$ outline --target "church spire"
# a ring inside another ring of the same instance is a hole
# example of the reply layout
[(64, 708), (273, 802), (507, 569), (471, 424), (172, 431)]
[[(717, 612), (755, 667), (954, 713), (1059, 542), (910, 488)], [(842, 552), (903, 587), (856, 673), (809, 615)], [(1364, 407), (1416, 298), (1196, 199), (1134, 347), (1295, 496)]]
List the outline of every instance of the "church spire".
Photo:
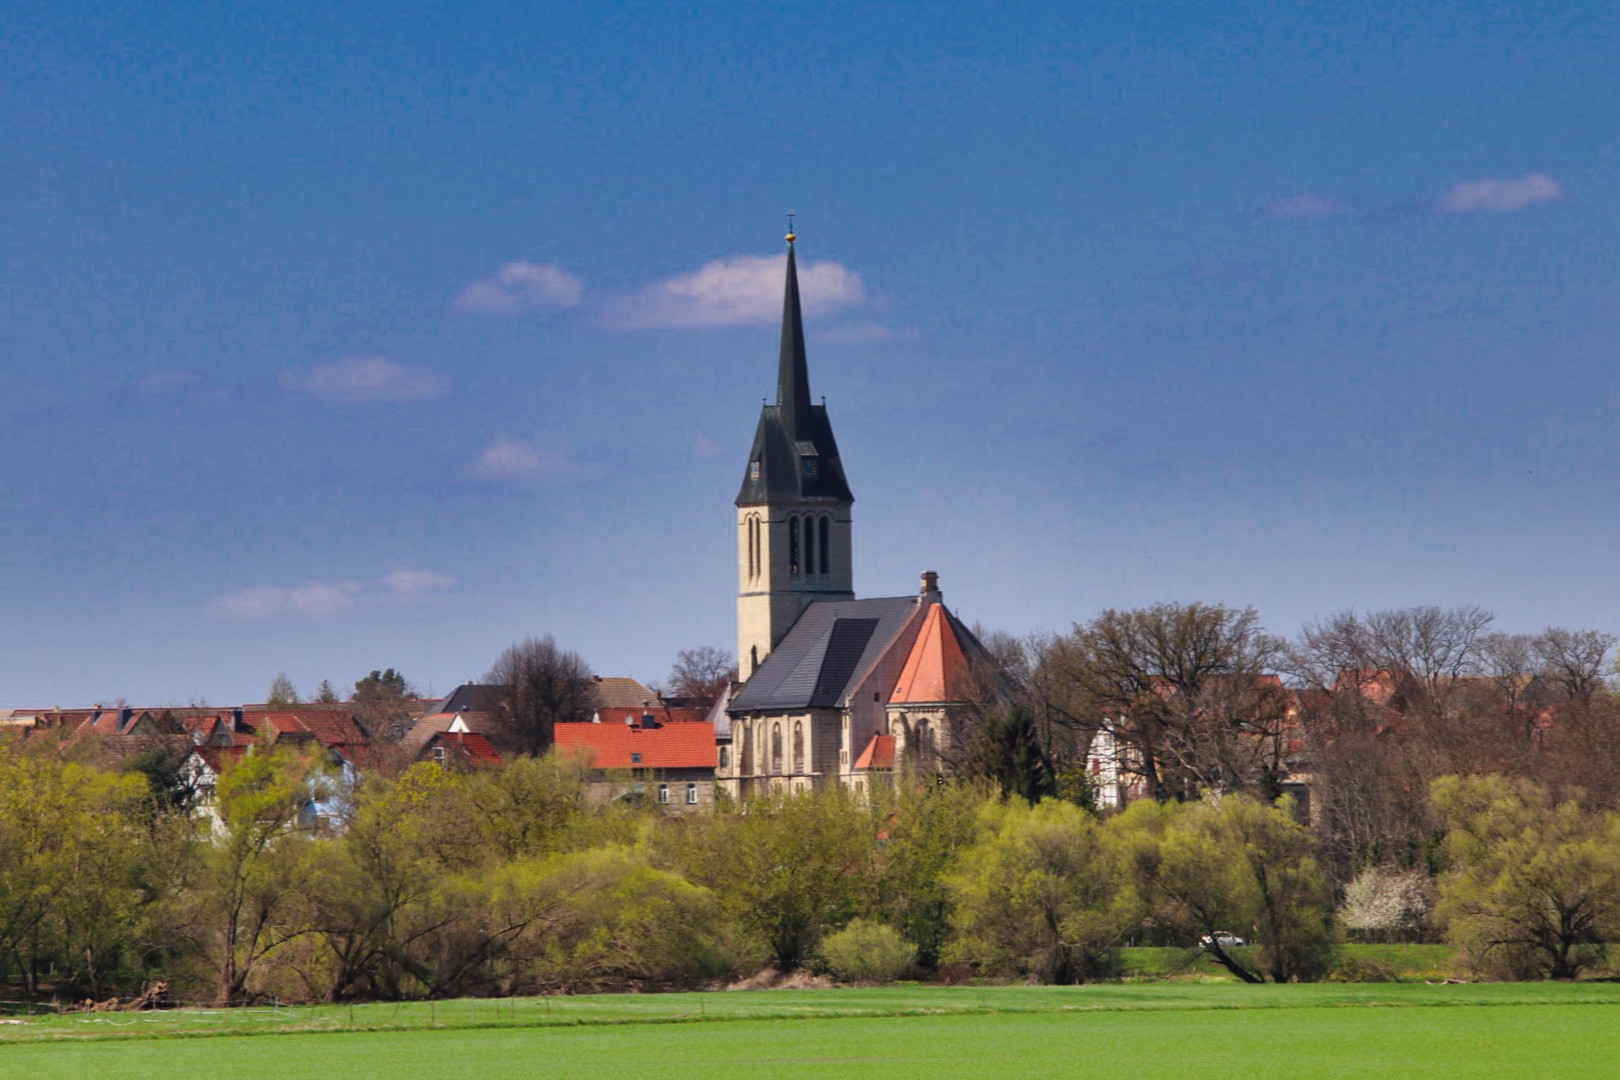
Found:
[(796, 235), (790, 230), (787, 235), (788, 251), (779, 365), (777, 407), (790, 441), (809, 438), (814, 429), (811, 413), (811, 404), (804, 333), (794, 245)]

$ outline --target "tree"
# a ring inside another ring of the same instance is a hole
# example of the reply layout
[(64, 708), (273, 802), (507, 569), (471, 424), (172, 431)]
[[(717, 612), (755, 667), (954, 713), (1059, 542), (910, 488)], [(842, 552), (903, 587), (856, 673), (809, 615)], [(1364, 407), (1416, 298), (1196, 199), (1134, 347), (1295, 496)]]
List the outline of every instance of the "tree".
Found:
[(679, 651), (669, 678), (669, 696), (688, 700), (694, 707), (708, 708), (723, 695), (729, 686), (738, 676), (736, 661), (730, 652), (710, 645)]
[(1050, 800), (1031, 806), (1017, 801), (987, 804), (982, 811), (982, 837), (962, 855), (958, 871), (947, 878), (954, 904), (952, 923), (958, 935), (946, 954), (992, 975), (1033, 976), (1046, 983), (1081, 983), (1103, 971), (1106, 954), (1138, 920), (1137, 903), (1118, 852), (1095, 819), (1070, 803)]
[(1447, 866), (1441, 877), (1436, 918), (1447, 930), (1448, 939), (1468, 950), (1478, 966), (1509, 976), (1572, 979), (1603, 960), (1605, 944), (1620, 935), (1620, 814), (1589, 812), (1573, 799), (1555, 802), (1545, 788), (1525, 780), (1486, 776), (1438, 778), (1432, 793), (1447, 830), (1443, 848)]
[[(1211, 957), (1246, 983), (1308, 981), (1330, 970), (1334, 946), (1332, 892), (1316, 860), (1311, 835), (1293, 819), (1289, 806), (1272, 806), (1241, 794), (1210, 801), (1164, 805), (1146, 800), (1135, 803), (1109, 824), (1129, 847), (1137, 890), (1148, 912), (1149, 922), (1189, 945), (1199, 943)], [(1247, 961), (1222, 940), (1230, 932), (1258, 944), (1258, 967)]]
[(963, 762), (962, 771), (967, 779), (983, 779), (999, 787), (1003, 798), (1016, 795), (1027, 802), (1034, 802), (1056, 793), (1054, 770), (1038, 738), (1034, 724), (1027, 712), (1016, 709), (991, 712), (981, 727)]
[(523, 752), (538, 757), (553, 745), (555, 724), (588, 720), (595, 706), (592, 670), (577, 653), (561, 649), (550, 634), (540, 638), (526, 638), (503, 651), (485, 677), (485, 681), (501, 687), (496, 705), (501, 722)]
[(665, 860), (691, 880), (710, 889), (721, 899), (727, 919), (739, 925), (781, 971), (793, 971), (814, 954), (825, 934), (845, 924), (870, 897), (874, 873), (874, 837), (877, 831), (873, 807), (855, 800), (841, 786), (798, 795), (783, 793), (753, 799), (742, 817), (696, 819), (663, 835)]
[(375, 669), (366, 676), (355, 683), (351, 700), (358, 703), (399, 702), (414, 694), (414, 688), (407, 681), (403, 675), (392, 668), (380, 671)]
[(296, 687), (285, 672), (279, 672), (270, 685), (267, 695), (266, 702), (272, 708), (293, 706), (300, 703), (300, 698)]
[(318, 685), (312, 700), (316, 703), (325, 704), (337, 703), (340, 699), (335, 688), (328, 679), (323, 679)]
[(1045, 707), (1090, 738), (1090, 734), (1107, 725), (1130, 750), (1129, 767), (1141, 776), (1149, 793), (1158, 798), (1197, 798), (1202, 791), (1260, 791), (1280, 772), (1286, 700), (1280, 681), (1271, 674), (1282, 644), (1261, 629), (1254, 609), (1233, 609), (1219, 605), (1167, 603), (1128, 611), (1109, 610), (1065, 636), (1044, 643), (1033, 681), (1041, 688)]
[(980, 829), (980, 808), (992, 795), (989, 785), (973, 784), (960, 777), (949, 783), (902, 784), (889, 813), (888, 836), (881, 848), (877, 886), (879, 911), (915, 948), (917, 964), (930, 969), (936, 967), (949, 939), (952, 899), (944, 878), (954, 870), (963, 850), (972, 844)]

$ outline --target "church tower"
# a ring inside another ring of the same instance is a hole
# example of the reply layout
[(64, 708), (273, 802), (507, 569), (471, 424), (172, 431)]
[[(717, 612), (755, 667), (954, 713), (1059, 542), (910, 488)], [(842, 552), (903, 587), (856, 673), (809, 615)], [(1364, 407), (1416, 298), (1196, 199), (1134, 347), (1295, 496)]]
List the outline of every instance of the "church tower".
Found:
[(794, 246), (796, 236), (789, 231), (785, 292), (776, 401), (763, 407), (737, 501), (739, 542), (738, 659), (740, 678), (746, 682), (812, 601), (853, 599), (851, 516), (853, 499), (844, 474), (825, 407), (811, 402)]

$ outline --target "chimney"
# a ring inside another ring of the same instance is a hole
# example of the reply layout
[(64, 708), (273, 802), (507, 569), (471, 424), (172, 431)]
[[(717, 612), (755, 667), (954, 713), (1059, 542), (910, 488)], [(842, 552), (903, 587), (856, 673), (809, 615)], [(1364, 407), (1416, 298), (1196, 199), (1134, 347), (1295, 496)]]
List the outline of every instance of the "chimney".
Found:
[(938, 573), (928, 569), (921, 574), (921, 586), (918, 601), (920, 605), (925, 605), (942, 602), (942, 596), (938, 584)]

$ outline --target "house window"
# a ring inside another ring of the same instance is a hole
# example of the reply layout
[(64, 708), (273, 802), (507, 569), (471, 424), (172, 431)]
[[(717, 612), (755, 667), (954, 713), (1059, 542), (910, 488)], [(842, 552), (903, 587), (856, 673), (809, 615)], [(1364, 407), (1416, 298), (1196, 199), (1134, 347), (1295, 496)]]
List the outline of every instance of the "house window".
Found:
[(667, 783), (662, 783), (658, 785), (657, 800), (659, 804), (669, 804), (669, 788)]
[(819, 521), (819, 542), (818, 546), (820, 563), (819, 568), (821, 574), (825, 575), (830, 572), (829, 545), (829, 532), (830, 526), (828, 517), (822, 516)]
[(801, 721), (795, 721), (793, 729), (793, 772), (800, 773), (805, 772), (805, 754), (803, 726)]
[(443, 745), (435, 745), (432, 749), (432, 758), (435, 763), (442, 767), (445, 763), (446, 757), (445, 749)]
[(686, 786), (686, 804), (695, 806), (698, 802), (698, 791), (696, 782), (689, 782)]
[(631, 752), (631, 760), (632, 764), (640, 764), (642, 761), (642, 756), (640, 752)]

